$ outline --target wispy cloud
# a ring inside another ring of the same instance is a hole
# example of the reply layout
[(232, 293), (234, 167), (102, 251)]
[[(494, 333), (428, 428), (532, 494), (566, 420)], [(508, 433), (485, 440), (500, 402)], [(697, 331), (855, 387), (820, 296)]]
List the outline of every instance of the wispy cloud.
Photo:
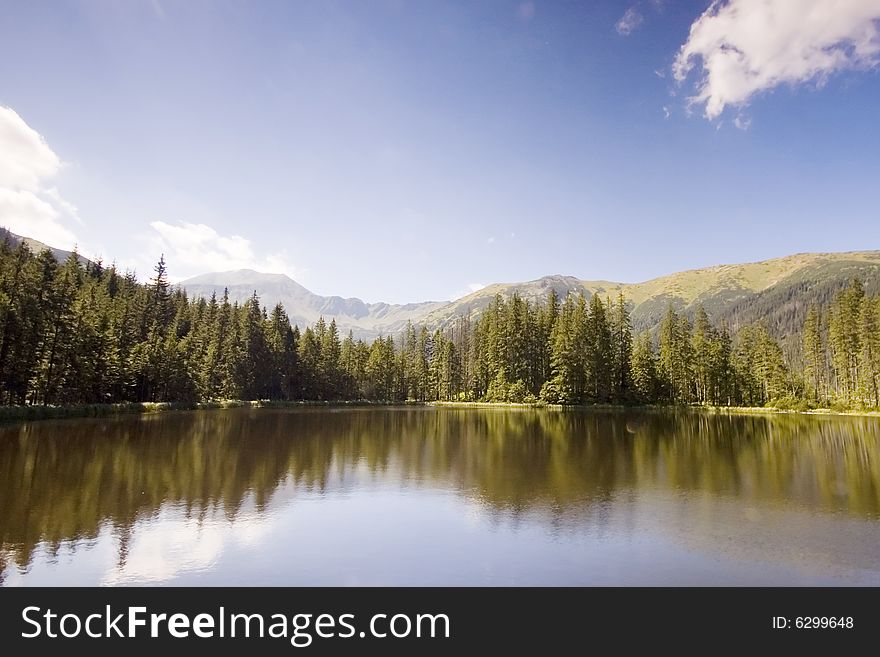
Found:
[(527, 0), (519, 3), (516, 10), (516, 14), (518, 19), (524, 22), (527, 22), (533, 19), (535, 15), (535, 3)]
[(284, 251), (263, 255), (258, 255), (249, 239), (239, 235), (222, 235), (213, 228), (203, 223), (180, 222), (173, 224), (162, 221), (154, 221), (149, 224), (152, 230), (149, 240), (153, 254), (157, 257), (160, 253), (164, 253), (174, 280), (179, 280), (193, 275), (215, 271), (250, 269), (270, 273), (284, 273), (302, 281), (305, 272), (292, 265)]
[(688, 39), (682, 46), (672, 66), (675, 79), (681, 86), (695, 68), (700, 72), (688, 104), (702, 106), (705, 118), (716, 119), (728, 106), (743, 107), (756, 95), (784, 84), (816, 83), (819, 87), (835, 72), (847, 69), (868, 68), (880, 64), (880, 37), (877, 30), (880, 17), (880, 0), (715, 0), (691, 26)]
[(744, 131), (749, 129), (751, 125), (751, 119), (742, 115), (737, 115), (733, 121), (734, 126), (739, 129)]
[(62, 197), (57, 187), (51, 187), (41, 191), (45, 196), (53, 201), (55, 205), (59, 208), (71, 218), (75, 220), (78, 224), (82, 225), (83, 222), (79, 214), (78, 208), (72, 203)]
[(643, 15), (638, 10), (635, 6), (630, 6), (616, 24), (616, 31), (622, 36), (628, 36), (643, 23), (644, 19)]
[(56, 187), (47, 187), (48, 181), (55, 177), (62, 166), (62, 160), (49, 146), (43, 136), (31, 127), (11, 108), (0, 106), (0, 224), (13, 232), (37, 239), (51, 246), (70, 249), (76, 245), (78, 239), (68, 225), (70, 219), (81, 223), (75, 206), (64, 199)]

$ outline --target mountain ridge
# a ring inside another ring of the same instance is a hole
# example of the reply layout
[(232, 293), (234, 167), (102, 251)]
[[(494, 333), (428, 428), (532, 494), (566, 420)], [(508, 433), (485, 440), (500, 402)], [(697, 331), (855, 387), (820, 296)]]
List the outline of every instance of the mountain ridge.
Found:
[[(768, 318), (775, 333), (784, 338), (790, 332), (787, 327), (803, 317), (812, 295), (825, 300), (853, 277), (862, 278), (868, 289), (880, 289), (880, 250), (843, 252), (803, 253), (741, 264), (721, 264), (678, 272), (635, 283), (582, 279), (557, 273), (526, 282), (494, 283), (458, 299), (448, 301), (401, 304), (367, 303), (357, 298), (325, 297), (313, 293), (283, 274), (261, 274), (252, 270), (239, 270), (206, 274), (182, 281), (178, 284), (190, 294), (207, 297), (212, 293), (222, 294), (224, 286), (230, 290), (230, 300), (242, 302), (256, 292), (267, 307), (282, 302), (293, 322), (301, 326), (313, 323), (322, 315), (327, 321), (335, 318), (341, 333), (353, 332), (357, 337), (372, 338), (402, 331), (408, 321), (432, 328), (448, 328), (462, 315), (479, 315), (498, 293), (506, 298), (515, 293), (532, 302), (542, 302), (552, 288), (563, 299), (567, 293), (615, 297), (622, 292), (631, 306), (634, 327), (638, 330), (655, 329), (668, 305), (688, 314), (702, 303), (711, 317), (735, 325)], [(767, 305), (767, 298), (777, 299), (778, 308), (767, 308), (758, 317), (749, 305)], [(282, 294), (285, 288), (295, 290), (296, 294)]]
[[(335, 319), (341, 334), (351, 332), (357, 337), (366, 339), (401, 333), (409, 322), (426, 326), (430, 329), (451, 327), (460, 316), (478, 316), (498, 294), (507, 298), (515, 293), (534, 303), (543, 302), (552, 288), (562, 300), (568, 293), (614, 297), (622, 292), (630, 307), (633, 325), (637, 331), (654, 330), (669, 305), (688, 316), (701, 304), (715, 322), (724, 322), (735, 329), (745, 324), (761, 321), (790, 349), (796, 350), (795, 342), (808, 307), (813, 303), (824, 304), (853, 278), (860, 278), (869, 293), (880, 292), (880, 249), (842, 252), (802, 252), (761, 261), (720, 264), (677, 272), (634, 283), (583, 279), (562, 274), (553, 274), (526, 282), (495, 283), (457, 299), (400, 304), (364, 301), (356, 297), (326, 296), (315, 294), (287, 275), (244, 269), (205, 273), (181, 281), (175, 285), (195, 297), (221, 296), (228, 288), (230, 301), (242, 303), (256, 293), (267, 308), (282, 302), (292, 322), (303, 328), (323, 317), (328, 321)], [(48, 249), (62, 262), (70, 253), (0, 228), (0, 240), (7, 239), (14, 245), (24, 241), (34, 251)]]
[(334, 318), (341, 333), (346, 333), (350, 330), (358, 337), (370, 338), (382, 334), (396, 333), (404, 329), (408, 321), (418, 322), (423, 312), (439, 306), (444, 302), (428, 302), (401, 304), (393, 304), (382, 302), (368, 303), (356, 297), (326, 296), (317, 295), (284, 274), (264, 274), (248, 269), (212, 272), (181, 281), (176, 285), (192, 296), (210, 297), (213, 293), (220, 297), (226, 289), (232, 302), (244, 302), (256, 292), (264, 305), (271, 308), (282, 302), (292, 322), (303, 328), (316, 322), (320, 316), (329, 321)]
[[(7, 241), (15, 247), (23, 241), (29, 248), (35, 254), (46, 250), (50, 251), (58, 262), (64, 262), (74, 252), (53, 247), (35, 239), (13, 233), (5, 227), (0, 226), (0, 242)], [(77, 252), (77, 259), (84, 265), (89, 264), (91, 261)]]

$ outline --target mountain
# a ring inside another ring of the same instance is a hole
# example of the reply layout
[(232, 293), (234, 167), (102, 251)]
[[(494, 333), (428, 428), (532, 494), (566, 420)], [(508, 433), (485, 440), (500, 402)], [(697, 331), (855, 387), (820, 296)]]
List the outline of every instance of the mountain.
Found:
[[(532, 302), (543, 302), (552, 288), (563, 300), (567, 293), (616, 297), (621, 291), (630, 305), (634, 329), (639, 331), (656, 329), (668, 305), (690, 316), (701, 303), (715, 323), (726, 322), (732, 329), (761, 320), (789, 350), (796, 351), (799, 332), (808, 307), (813, 303), (824, 305), (853, 278), (861, 279), (870, 294), (880, 293), (880, 250), (839, 253), (805, 253), (753, 263), (720, 265), (675, 273), (639, 283), (624, 283), (602, 280), (582, 280), (571, 276), (553, 275), (526, 282), (493, 284), (457, 300), (405, 304), (367, 303), (359, 299), (316, 295), (284, 274), (269, 274), (246, 270), (209, 273), (185, 280), (178, 285), (192, 296), (222, 296), (224, 288), (228, 288), (230, 299), (242, 303), (256, 292), (264, 305), (270, 308), (280, 301), (293, 322), (301, 327), (313, 324), (322, 316), (328, 321), (335, 319), (341, 335), (351, 330), (357, 337), (368, 339), (401, 332), (408, 322), (425, 325), (431, 329), (449, 327), (462, 315), (478, 316), (498, 294), (508, 299), (514, 292)], [(0, 241), (7, 240), (14, 245), (24, 242), (36, 253), (48, 249), (61, 263), (71, 255), (70, 251), (55, 248), (28, 237), (19, 236), (0, 226)], [(82, 263), (88, 264), (86, 257), (78, 256)]]
[[(72, 252), (52, 247), (32, 238), (20, 236), (11, 232), (7, 228), (0, 227), (0, 242), (7, 241), (15, 247), (23, 241), (35, 255), (45, 250), (49, 250), (58, 262), (64, 262), (70, 256)], [(79, 261), (84, 265), (90, 262), (87, 258), (77, 254)]]
[(481, 313), (498, 293), (507, 298), (515, 292), (534, 303), (544, 301), (551, 288), (563, 299), (568, 292), (615, 297), (621, 291), (630, 304), (634, 328), (639, 331), (655, 329), (668, 305), (690, 315), (701, 303), (715, 323), (725, 321), (733, 328), (760, 320), (765, 321), (776, 336), (789, 343), (795, 339), (809, 305), (814, 302), (825, 303), (853, 278), (861, 278), (869, 292), (880, 292), (880, 251), (801, 254), (754, 263), (723, 265), (681, 272), (638, 283), (582, 280), (571, 276), (554, 275), (523, 283), (498, 283), (451, 302), (428, 302), (402, 305), (379, 303), (368, 304), (357, 298), (325, 297), (314, 294), (285, 275), (260, 273), (246, 270), (208, 274), (183, 281), (180, 285), (192, 295), (208, 297), (214, 292), (220, 297), (227, 286), (232, 300), (245, 301), (256, 291), (266, 307), (282, 302), (293, 322), (301, 326), (310, 325), (322, 315), (328, 321), (335, 318), (342, 334), (351, 329), (356, 336), (365, 338), (398, 333), (410, 321), (433, 328), (450, 326), (458, 316)]
[(630, 305), (633, 326), (636, 331), (656, 330), (669, 304), (692, 318), (698, 305), (702, 305), (715, 325), (724, 322), (734, 330), (746, 324), (762, 321), (790, 355), (800, 354), (800, 331), (809, 306), (814, 303), (825, 305), (854, 278), (860, 279), (870, 294), (880, 293), (880, 250), (842, 253), (805, 253), (753, 263), (722, 265), (676, 273), (643, 282), (630, 284), (605, 281), (589, 281), (563, 276), (551, 276), (525, 283), (491, 285), (426, 316), (425, 324), (447, 326), (452, 318), (470, 309), (477, 312), (488, 306), (495, 294), (507, 297), (515, 291), (528, 300), (542, 300), (552, 287), (563, 298), (568, 292), (600, 295), (614, 298), (621, 291)]
[(213, 294), (222, 297), (225, 287), (228, 291), (230, 301), (242, 303), (251, 298), (255, 291), (259, 296), (262, 304), (270, 309), (279, 302), (283, 304), (292, 322), (303, 328), (314, 323), (322, 316), (328, 321), (335, 319), (341, 335), (346, 335), (350, 329), (356, 337), (373, 338), (381, 334), (394, 334), (403, 330), (408, 322), (420, 323), (425, 316), (445, 305), (445, 301), (407, 304), (367, 303), (357, 298), (327, 297), (314, 294), (284, 274), (268, 274), (245, 269), (205, 274), (182, 281), (179, 285), (190, 295), (208, 298)]

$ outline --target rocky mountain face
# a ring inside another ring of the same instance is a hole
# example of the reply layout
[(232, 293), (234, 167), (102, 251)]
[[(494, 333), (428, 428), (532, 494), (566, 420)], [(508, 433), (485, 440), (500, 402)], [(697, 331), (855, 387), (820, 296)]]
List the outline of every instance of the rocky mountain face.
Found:
[(215, 293), (219, 299), (227, 288), (231, 302), (245, 302), (256, 292), (260, 298), (262, 304), (270, 309), (278, 303), (282, 303), (292, 322), (302, 328), (315, 323), (322, 315), (328, 322), (335, 319), (341, 335), (352, 331), (355, 336), (370, 339), (380, 335), (396, 334), (404, 329), (408, 321), (420, 324), (425, 316), (445, 305), (445, 302), (429, 302), (410, 304), (366, 303), (360, 299), (316, 295), (285, 275), (260, 273), (252, 270), (237, 270), (205, 274), (182, 281), (179, 285), (191, 295), (208, 298)]

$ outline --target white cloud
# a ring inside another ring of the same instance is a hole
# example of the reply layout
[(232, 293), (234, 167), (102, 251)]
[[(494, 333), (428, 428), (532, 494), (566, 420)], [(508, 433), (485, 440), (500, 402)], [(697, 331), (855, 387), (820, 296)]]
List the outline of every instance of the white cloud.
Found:
[(495, 237), (493, 236), (491, 236), (487, 238), (487, 244), (491, 244), (495, 242)]
[(31, 127), (11, 108), (0, 106), (0, 225), (16, 233), (39, 240), (51, 246), (70, 249), (76, 245), (76, 236), (65, 224), (66, 218), (80, 221), (75, 207), (64, 199), (55, 187), (45, 187), (46, 181), (54, 177), (63, 165), (61, 159), (48, 145), (43, 137)]
[(0, 225), (16, 234), (34, 238), (50, 246), (62, 248), (73, 248), (77, 241), (76, 236), (59, 221), (61, 214), (54, 206), (31, 191), (16, 190), (0, 187)]
[(743, 107), (757, 94), (784, 84), (815, 83), (820, 86), (831, 74), (841, 70), (873, 67), (880, 63), (880, 0), (714, 0), (708, 9), (692, 24), (688, 38), (675, 59), (673, 70), (676, 81), (682, 85), (694, 68), (698, 67), (700, 75), (696, 83), (696, 92), (689, 100), (690, 105), (703, 105), (705, 118), (716, 119), (727, 106)]
[(77, 207), (62, 197), (57, 187), (53, 187), (42, 190), (43, 195), (48, 198), (59, 208), (70, 217), (74, 219), (77, 223), (82, 224), (83, 222), (79, 215)]
[(744, 131), (749, 129), (751, 125), (751, 119), (742, 115), (737, 115), (733, 121), (734, 126), (739, 129)]
[(241, 269), (251, 269), (268, 273), (284, 273), (301, 280), (304, 273), (290, 264), (284, 251), (261, 256), (257, 255), (251, 241), (239, 235), (224, 236), (208, 225), (183, 222), (172, 224), (162, 221), (154, 221), (149, 224), (154, 232), (150, 237), (151, 246), (156, 258), (163, 252), (173, 279), (177, 280), (201, 273)]
[(637, 10), (635, 6), (631, 6), (626, 11), (615, 26), (618, 33), (623, 36), (627, 36), (630, 34), (643, 23), (644, 19), (641, 13)]
[(11, 108), (0, 106), (0, 187), (15, 188), (31, 191), (38, 191), (41, 179), (50, 178), (56, 174), (61, 165), (61, 160), (49, 147), (41, 135), (34, 130)]
[(465, 288), (457, 291), (448, 297), (452, 300), (457, 300), (480, 290), (486, 287), (486, 284), (480, 283), (469, 283)]

